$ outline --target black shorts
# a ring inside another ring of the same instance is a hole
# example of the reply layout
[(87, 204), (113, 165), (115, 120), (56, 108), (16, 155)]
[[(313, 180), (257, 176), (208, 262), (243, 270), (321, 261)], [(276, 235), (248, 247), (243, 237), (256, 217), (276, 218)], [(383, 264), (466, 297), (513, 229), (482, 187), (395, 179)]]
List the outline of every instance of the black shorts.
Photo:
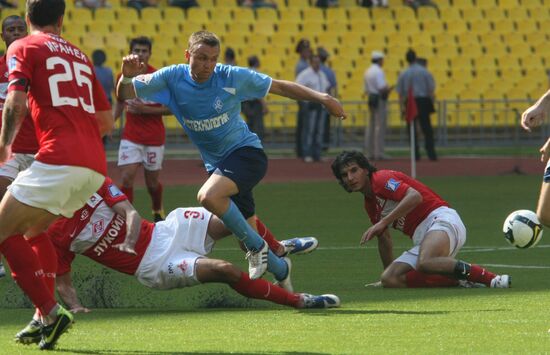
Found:
[(238, 194), (231, 196), (232, 201), (236, 204), (243, 216), (247, 219), (255, 214), (255, 205), (252, 191), (255, 186), (262, 180), (266, 173), (267, 169), (267, 157), (262, 149), (251, 147), (244, 147), (236, 150), (230, 154), (217, 165), (214, 171), (232, 180), (237, 185), (239, 192)]

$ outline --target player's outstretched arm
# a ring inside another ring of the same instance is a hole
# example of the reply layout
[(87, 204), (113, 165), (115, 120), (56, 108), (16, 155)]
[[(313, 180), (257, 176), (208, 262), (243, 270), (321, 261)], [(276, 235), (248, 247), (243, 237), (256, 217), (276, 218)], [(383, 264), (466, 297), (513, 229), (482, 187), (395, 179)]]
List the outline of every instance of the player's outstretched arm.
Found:
[(0, 134), (0, 163), (2, 163), (9, 159), (11, 152), (11, 146), (19, 129), (27, 111), (26, 103), (27, 99), (27, 94), (22, 91), (15, 90), (9, 92), (3, 107), (2, 120), (2, 126)]
[(378, 238), (378, 249), (379, 253), (384, 269), (385, 269), (392, 263), (394, 259), (393, 254), (393, 241), (390, 234), (387, 228)]
[(128, 200), (126, 200), (117, 203), (112, 207), (114, 211), (125, 218), (126, 224), (126, 234), (124, 242), (119, 244), (113, 245), (113, 248), (116, 248), (123, 252), (132, 254), (136, 254), (135, 247), (140, 235), (141, 223), (141, 218), (139, 214)]
[(145, 64), (139, 60), (138, 56), (134, 54), (130, 54), (130, 55), (123, 57), (122, 62), (121, 69), (122, 75), (120, 79), (117, 84), (116, 93), (119, 100), (125, 100), (135, 98), (136, 96), (135, 90), (131, 79), (136, 76), (142, 73)]
[(67, 306), (71, 312), (76, 313), (82, 312), (87, 313), (91, 311), (91, 310), (83, 306), (80, 302), (78, 298), (76, 290), (73, 286), (70, 271), (62, 275), (57, 275), (56, 280), (56, 285), (57, 291), (60, 297)]
[(532, 128), (540, 126), (543, 123), (546, 116), (550, 110), (550, 89), (533, 105), (524, 112), (521, 117), (521, 124), (524, 129), (530, 132)]
[(273, 79), (271, 87), (269, 92), (278, 95), (290, 98), (296, 100), (311, 101), (323, 104), (329, 113), (334, 116), (341, 119), (345, 119), (347, 116), (341, 103), (335, 98), (328, 94), (319, 92), (306, 87), (300, 84), (288, 81)]

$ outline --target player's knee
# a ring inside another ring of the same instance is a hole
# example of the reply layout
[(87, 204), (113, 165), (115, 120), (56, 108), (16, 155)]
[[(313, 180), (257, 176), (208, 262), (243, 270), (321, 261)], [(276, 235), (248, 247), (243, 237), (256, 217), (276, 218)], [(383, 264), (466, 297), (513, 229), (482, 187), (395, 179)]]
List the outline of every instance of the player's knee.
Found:
[(544, 226), (549, 227), (550, 227), (550, 211), (542, 209), (540, 209), (537, 211), (537, 215), (539, 219), (539, 220)]
[(417, 262), (416, 269), (419, 272), (425, 273), (429, 273), (431, 272), (428, 261), (428, 258), (420, 257)]
[(214, 268), (215, 272), (217, 273), (220, 280), (224, 280), (227, 283), (235, 283), (239, 281), (242, 272), (231, 263), (227, 261), (221, 260), (217, 262)]
[(200, 204), (202, 206), (209, 210), (213, 210), (212, 209), (216, 204), (217, 199), (215, 195), (211, 192), (208, 190), (200, 190), (197, 196), (197, 200)]

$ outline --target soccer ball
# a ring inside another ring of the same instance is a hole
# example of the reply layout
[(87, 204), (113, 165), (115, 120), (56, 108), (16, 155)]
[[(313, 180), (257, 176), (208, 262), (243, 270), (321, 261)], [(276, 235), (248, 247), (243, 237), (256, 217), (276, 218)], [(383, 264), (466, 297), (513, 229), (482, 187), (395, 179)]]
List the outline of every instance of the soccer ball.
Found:
[(542, 225), (541, 225), (537, 216), (534, 212), (527, 210), (519, 210), (511, 213), (505, 220), (503, 227), (504, 236), (509, 243), (518, 248), (529, 248), (535, 246), (540, 240), (543, 234)]

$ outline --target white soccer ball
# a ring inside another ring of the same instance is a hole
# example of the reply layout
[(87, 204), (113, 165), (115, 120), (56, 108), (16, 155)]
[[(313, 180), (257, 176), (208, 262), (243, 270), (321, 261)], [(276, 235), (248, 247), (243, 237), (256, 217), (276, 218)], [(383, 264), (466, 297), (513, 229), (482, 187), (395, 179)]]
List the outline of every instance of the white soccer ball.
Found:
[(536, 214), (529, 210), (519, 210), (511, 213), (505, 220), (503, 227), (504, 236), (509, 243), (518, 248), (529, 248), (534, 246), (541, 240), (543, 233), (542, 226)]

